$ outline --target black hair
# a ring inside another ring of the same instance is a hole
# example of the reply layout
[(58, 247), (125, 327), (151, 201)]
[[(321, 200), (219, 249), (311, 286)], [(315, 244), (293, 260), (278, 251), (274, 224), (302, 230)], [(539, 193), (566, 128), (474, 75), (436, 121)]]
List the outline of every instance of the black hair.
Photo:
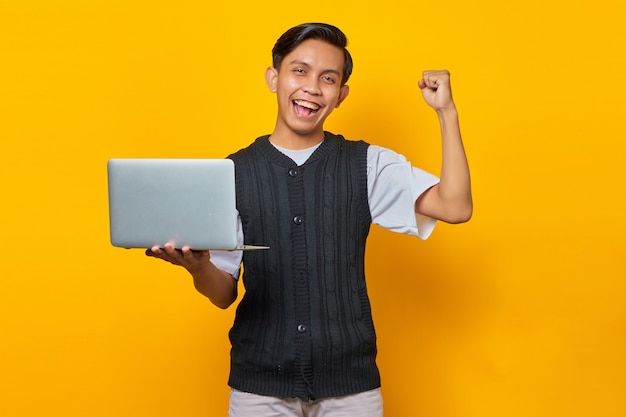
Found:
[(353, 67), (352, 57), (346, 48), (348, 41), (344, 33), (338, 28), (329, 24), (321, 23), (305, 23), (294, 27), (286, 31), (276, 42), (272, 50), (272, 59), (274, 68), (279, 69), (284, 57), (291, 52), (304, 41), (310, 39), (315, 39), (322, 40), (340, 48), (344, 50), (345, 59), (342, 78), (341, 85), (345, 85), (351, 75)]

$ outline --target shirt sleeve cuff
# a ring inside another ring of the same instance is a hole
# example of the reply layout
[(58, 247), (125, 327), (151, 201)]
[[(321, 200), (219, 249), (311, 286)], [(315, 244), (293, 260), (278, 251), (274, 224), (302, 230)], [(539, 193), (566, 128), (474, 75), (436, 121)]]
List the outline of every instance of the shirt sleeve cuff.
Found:
[[(411, 193), (414, 204), (420, 196), (435, 185), (439, 183), (439, 178), (431, 174), (414, 167), (413, 170), (418, 172), (418, 176), (415, 172), (412, 177), (411, 186)], [(423, 215), (415, 213), (414, 235), (424, 240), (426, 240), (432, 233), (436, 224), (436, 219)], [(415, 180), (419, 177), (419, 181)]]

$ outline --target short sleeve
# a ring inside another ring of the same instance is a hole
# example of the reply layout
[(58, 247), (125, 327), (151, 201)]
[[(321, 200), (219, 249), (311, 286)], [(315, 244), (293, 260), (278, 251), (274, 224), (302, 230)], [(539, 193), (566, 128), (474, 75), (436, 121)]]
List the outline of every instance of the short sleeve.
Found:
[(392, 231), (427, 239), (432, 232), (436, 223), (436, 219), (415, 214), (415, 202), (426, 190), (439, 183), (439, 178), (419, 168), (412, 166), (403, 155), (382, 147), (371, 145), (368, 149), (368, 191), (370, 210), (373, 223)]
[[(211, 261), (217, 268), (227, 272), (236, 279), (239, 279), (240, 274), (240, 270), (243, 254), (241, 250), (230, 251), (216, 250), (210, 250)], [(237, 246), (243, 245), (244, 239), (240, 215), (237, 215)]]

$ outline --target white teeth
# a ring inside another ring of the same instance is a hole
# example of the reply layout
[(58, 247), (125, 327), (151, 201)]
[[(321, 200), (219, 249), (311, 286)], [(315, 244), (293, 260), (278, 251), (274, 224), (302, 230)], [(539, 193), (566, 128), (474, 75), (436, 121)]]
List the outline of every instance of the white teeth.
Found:
[(313, 103), (301, 100), (297, 100), (293, 101), (298, 105), (312, 110), (318, 110), (319, 108), (319, 106)]

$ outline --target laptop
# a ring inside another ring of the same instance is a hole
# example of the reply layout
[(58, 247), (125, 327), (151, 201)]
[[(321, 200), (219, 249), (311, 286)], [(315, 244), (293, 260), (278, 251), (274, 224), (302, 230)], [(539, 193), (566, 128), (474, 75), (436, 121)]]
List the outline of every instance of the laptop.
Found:
[(268, 249), (268, 246), (241, 246), (237, 244), (237, 221), (234, 162), (229, 159), (110, 159), (107, 164), (110, 232), (111, 244), (116, 247), (129, 248), (150, 248), (156, 245), (161, 247), (170, 241), (179, 249), (186, 245), (195, 250), (241, 250)]

